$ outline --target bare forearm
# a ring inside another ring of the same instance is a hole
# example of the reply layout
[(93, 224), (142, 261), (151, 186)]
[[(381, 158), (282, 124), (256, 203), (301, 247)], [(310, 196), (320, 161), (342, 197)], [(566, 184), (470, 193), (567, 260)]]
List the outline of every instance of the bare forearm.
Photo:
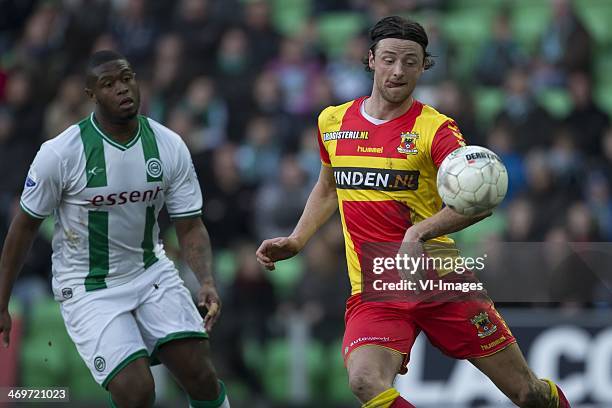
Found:
[(434, 215), (416, 224), (407, 230), (406, 235), (424, 241), (435, 238), (440, 236), (459, 231), (489, 216), (492, 213), (487, 213), (480, 215), (470, 217), (458, 214), (447, 206)]
[(180, 246), (182, 250), (183, 256), (201, 284), (215, 281), (212, 274), (212, 253), (209, 235), (203, 223), (199, 222), (194, 224), (188, 229), (181, 233), (177, 226)]
[(300, 244), (302, 248), (314, 234), (334, 213), (338, 207), (337, 195), (335, 189), (325, 184), (318, 182), (313, 189), (308, 199), (301, 217), (291, 235), (291, 237), (296, 239)]
[(28, 253), (40, 225), (40, 221), (31, 219), (23, 213), (19, 213), (12, 222), (5, 240), (0, 261), (0, 311), (7, 309), (11, 292), (15, 281), (19, 273), (22, 268)]

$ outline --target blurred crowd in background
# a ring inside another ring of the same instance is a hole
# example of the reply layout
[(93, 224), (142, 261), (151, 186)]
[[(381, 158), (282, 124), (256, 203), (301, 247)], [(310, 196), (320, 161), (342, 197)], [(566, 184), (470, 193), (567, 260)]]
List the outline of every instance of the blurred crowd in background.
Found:
[[(381, 17), (397, 13), (414, 19), (426, 28), (436, 65), (423, 75), (415, 96), (455, 119), (469, 143), (487, 146), (499, 154), (508, 168), (510, 183), (507, 199), (493, 216), (472, 229), (456, 235), (458, 240), (545, 241), (610, 241), (612, 237), (612, 41), (612, 3), (605, 0), (235, 0), (66, 0), (60, 1), (0, 0), (0, 243), (8, 229), (30, 163), (40, 144), (86, 116), (93, 108), (83, 92), (86, 60), (93, 51), (112, 48), (124, 54), (134, 67), (141, 87), (141, 113), (161, 122), (182, 136), (190, 149), (204, 196), (203, 218), (212, 238), (219, 288), (226, 305), (213, 342), (224, 377), (239, 376), (250, 391), (261, 394), (266, 385), (249, 367), (256, 365), (243, 350), (287, 334), (297, 315), (320, 344), (335, 344), (342, 334), (344, 303), (349, 294), (340, 221), (332, 220), (299, 257), (279, 265), (277, 272), (263, 272), (253, 257), (260, 240), (291, 233), (320, 170), (316, 119), (321, 109), (370, 93), (372, 80), (361, 62), (369, 47), (367, 29)], [(14, 293), (24, 303), (49, 293), (51, 223), (45, 222)], [(182, 266), (171, 224), (164, 217), (160, 221), (167, 251)], [(188, 285), (195, 285), (194, 277), (184, 273)]]

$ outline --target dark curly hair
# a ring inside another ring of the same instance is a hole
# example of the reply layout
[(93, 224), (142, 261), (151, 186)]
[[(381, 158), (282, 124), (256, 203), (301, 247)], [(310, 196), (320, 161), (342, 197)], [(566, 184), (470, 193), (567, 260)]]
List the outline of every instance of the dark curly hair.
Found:
[[(424, 69), (426, 70), (432, 67), (435, 63), (431, 56), (426, 50), (428, 43), (428, 38), (424, 29), (419, 23), (399, 16), (389, 16), (383, 18), (375, 24), (369, 32), (371, 43), (369, 50), (374, 54), (377, 45), (380, 40), (387, 38), (394, 38), (414, 41), (422, 47), (424, 54)], [(369, 54), (363, 60), (367, 72), (372, 72), (369, 66)]]

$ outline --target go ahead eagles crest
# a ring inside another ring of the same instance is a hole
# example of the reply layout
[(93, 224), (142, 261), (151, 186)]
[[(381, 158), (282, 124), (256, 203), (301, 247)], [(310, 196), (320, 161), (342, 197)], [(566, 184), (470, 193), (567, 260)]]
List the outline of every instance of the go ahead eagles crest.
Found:
[(400, 135), (401, 141), (400, 139), (400, 144), (397, 148), (397, 151), (402, 154), (413, 155), (418, 153), (418, 150), (416, 146), (416, 141), (419, 137), (419, 134), (415, 132), (402, 132)]
[(476, 326), (477, 332), (479, 338), (483, 338), (489, 336), (497, 331), (497, 326), (492, 323), (489, 318), (487, 312), (482, 312), (469, 320)]

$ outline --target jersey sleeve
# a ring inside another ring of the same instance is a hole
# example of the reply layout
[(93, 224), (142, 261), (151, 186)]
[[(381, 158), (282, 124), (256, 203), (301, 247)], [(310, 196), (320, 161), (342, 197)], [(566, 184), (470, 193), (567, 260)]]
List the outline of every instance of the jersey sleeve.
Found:
[(434, 136), (431, 148), (431, 156), (436, 167), (439, 167), (442, 162), (446, 157), (450, 153), (458, 148), (466, 145), (464, 138), (455, 122), (452, 120), (448, 120), (439, 127)]
[(60, 157), (52, 148), (45, 144), (43, 144), (33, 160), (27, 175), (20, 201), (20, 205), (23, 211), (34, 218), (43, 219), (50, 215), (60, 204), (62, 193), (62, 166)]
[(319, 148), (320, 156), (322, 164), (323, 164), (327, 166), (331, 166), (331, 163), (328, 151), (327, 151), (323, 142), (322, 139), (320, 128), (319, 129), (317, 133), (317, 139)]
[(181, 142), (175, 165), (174, 171), (171, 177), (166, 198), (166, 204), (169, 215), (171, 219), (175, 219), (200, 216), (202, 212), (202, 197), (200, 187), (190, 154), (185, 144)]

